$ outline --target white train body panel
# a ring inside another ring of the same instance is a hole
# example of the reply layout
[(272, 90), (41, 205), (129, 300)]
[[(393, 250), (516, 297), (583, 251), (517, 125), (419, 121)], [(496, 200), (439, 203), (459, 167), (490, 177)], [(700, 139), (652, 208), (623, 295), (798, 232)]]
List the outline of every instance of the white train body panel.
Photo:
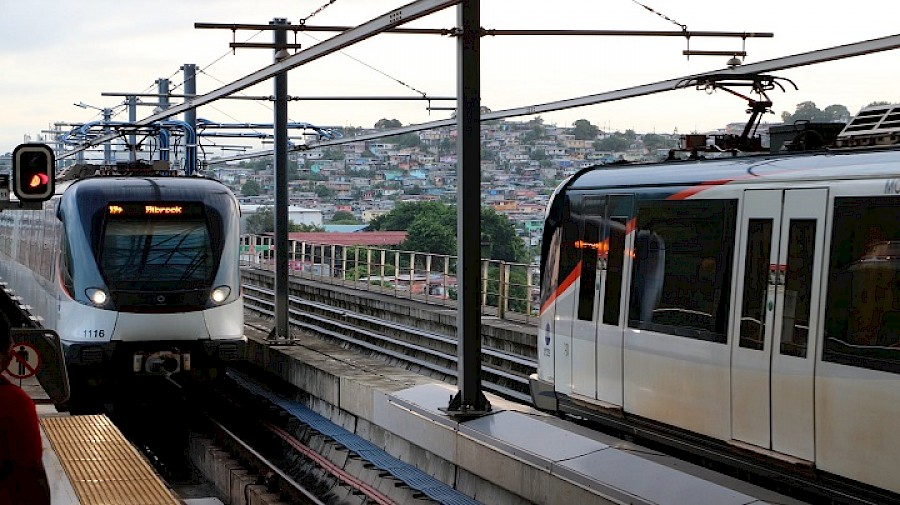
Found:
[[(577, 174), (557, 190), (549, 206), (542, 255), (542, 299), (537, 347), (538, 373), (532, 376), (532, 396), (538, 407), (582, 412), (591, 403), (599, 410), (614, 410), (797, 463), (893, 493), (900, 493), (900, 438), (895, 433), (900, 417), (900, 149), (866, 151), (755, 157), (590, 170)], [(614, 211), (613, 200), (634, 202)]]

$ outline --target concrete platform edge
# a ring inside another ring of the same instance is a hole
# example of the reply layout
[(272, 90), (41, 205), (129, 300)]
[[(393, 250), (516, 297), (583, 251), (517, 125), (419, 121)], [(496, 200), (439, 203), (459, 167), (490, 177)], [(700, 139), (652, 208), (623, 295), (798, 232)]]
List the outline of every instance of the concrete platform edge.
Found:
[[(397, 458), (411, 463), (485, 503), (510, 503), (523, 502), (543, 504), (576, 502), (587, 499), (591, 503), (639, 503), (633, 496), (623, 500), (601, 495), (551, 471), (552, 465), (526, 461), (498, 447), (461, 432), (459, 424), (445, 416), (425, 416), (422, 409), (395, 397), (395, 393), (426, 384), (447, 388), (447, 403), (455, 387), (411, 373), (407, 376), (395, 367), (389, 371), (382, 362), (315, 341), (300, 341), (300, 346), (268, 346), (263, 335), (248, 335), (248, 358), (252, 364), (266, 369), (318, 399), (310, 406), (335, 422), (346, 427), (348, 422), (342, 415), (350, 414), (357, 417), (357, 432)], [(413, 458), (413, 452), (425, 450), (429, 454)], [(467, 489), (461, 489), (457, 482), (465, 480)], [(387, 432), (379, 435), (372, 432), (375, 428)], [(436, 456), (447, 463), (436, 462), (430, 455)], [(451, 471), (444, 467), (448, 464), (456, 467)], [(322, 401), (332, 408), (323, 408)], [(448, 482), (450, 473), (456, 476)], [(425, 461), (423, 467), (416, 459)]]

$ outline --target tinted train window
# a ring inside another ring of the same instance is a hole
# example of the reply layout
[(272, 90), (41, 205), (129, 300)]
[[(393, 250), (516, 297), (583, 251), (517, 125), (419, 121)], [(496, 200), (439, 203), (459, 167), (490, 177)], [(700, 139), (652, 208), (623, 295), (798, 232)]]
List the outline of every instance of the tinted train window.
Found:
[(578, 319), (589, 321), (593, 319), (596, 288), (598, 276), (596, 270), (605, 268), (604, 263), (606, 259), (608, 245), (605, 240), (605, 226), (604, 219), (606, 198), (584, 198), (584, 213), (579, 215), (579, 222), (581, 230), (581, 240), (575, 242), (575, 246), (582, 254), (581, 282), (579, 291), (578, 312)]
[(785, 277), (784, 304), (780, 350), (782, 354), (805, 358), (807, 353), (811, 306), (811, 293), (813, 266), (815, 247), (816, 220), (791, 220), (789, 227), (787, 259), (787, 268)]
[(101, 270), (110, 289), (135, 290), (146, 289), (169, 290), (195, 289), (207, 286), (215, 272), (215, 258), (213, 254), (207, 225), (205, 220), (187, 219), (176, 221), (110, 220), (105, 228), (100, 259)]
[(771, 244), (773, 223), (772, 219), (750, 219), (748, 227), (748, 237), (745, 257), (746, 261), (740, 322), (740, 332), (739, 343), (740, 347), (763, 351), (764, 345), (769, 259)]
[(824, 360), (853, 366), (900, 373), (900, 197), (872, 197), (836, 198), (826, 299)]
[(577, 221), (579, 217), (577, 213), (577, 207), (580, 206), (580, 198), (567, 198), (565, 205), (565, 210), (560, 227), (562, 234), (559, 255), (558, 283), (562, 285), (569, 281), (573, 280), (573, 274), (580, 273), (575, 270), (580, 267), (581, 255), (581, 250), (575, 248), (575, 243), (580, 237), (579, 227)]
[(735, 232), (736, 200), (672, 201), (642, 201), (638, 206), (629, 308), (629, 327), (636, 328), (722, 343), (726, 343)]

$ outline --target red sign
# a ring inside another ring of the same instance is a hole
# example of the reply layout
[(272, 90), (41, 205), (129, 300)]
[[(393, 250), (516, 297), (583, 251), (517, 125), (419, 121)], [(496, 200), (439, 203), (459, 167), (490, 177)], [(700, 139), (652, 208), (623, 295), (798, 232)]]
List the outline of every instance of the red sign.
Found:
[(25, 379), (34, 376), (37, 372), (40, 366), (40, 357), (37, 351), (31, 344), (23, 343), (17, 343), (13, 345), (12, 359), (6, 371), (11, 376), (18, 379)]

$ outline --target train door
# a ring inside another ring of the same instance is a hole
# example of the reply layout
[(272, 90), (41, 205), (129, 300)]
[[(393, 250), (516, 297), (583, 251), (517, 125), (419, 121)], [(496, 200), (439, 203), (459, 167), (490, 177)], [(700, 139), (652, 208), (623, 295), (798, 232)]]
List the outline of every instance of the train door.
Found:
[(736, 305), (740, 310), (732, 331), (732, 437), (736, 440), (809, 461), (814, 460), (814, 396), (815, 316), (818, 312), (824, 236), (824, 220), (827, 202), (827, 189), (797, 189), (793, 190), (754, 190), (745, 192), (742, 212), (738, 269)]
[(578, 195), (568, 195), (563, 205), (565, 214), (560, 223), (561, 238), (559, 244), (558, 272), (557, 273), (558, 283), (556, 287), (553, 320), (553, 339), (554, 381), (558, 392), (565, 394), (571, 393), (573, 385), (572, 355), (573, 337), (580, 284), (582, 253), (576, 246), (581, 236), (580, 223), (582, 219), (581, 208), (583, 199)]
[(577, 287), (576, 316), (573, 322), (571, 363), (572, 377), (572, 392), (591, 398), (596, 398), (597, 357), (596, 346), (597, 315), (605, 276), (604, 264), (606, 260), (605, 241), (606, 227), (604, 221), (606, 197), (584, 197), (578, 217), (579, 238), (575, 243), (575, 248), (580, 256), (581, 268), (580, 280)]
[(631, 214), (633, 195), (611, 195), (585, 198), (579, 217), (580, 236), (575, 248), (581, 252), (581, 276), (578, 291), (576, 317), (573, 322), (572, 354), (571, 358), (573, 393), (618, 406), (622, 405), (623, 387), (622, 383), (623, 341), (624, 335), (620, 317), (623, 298), (621, 294), (624, 279), (625, 231), (626, 223)]

